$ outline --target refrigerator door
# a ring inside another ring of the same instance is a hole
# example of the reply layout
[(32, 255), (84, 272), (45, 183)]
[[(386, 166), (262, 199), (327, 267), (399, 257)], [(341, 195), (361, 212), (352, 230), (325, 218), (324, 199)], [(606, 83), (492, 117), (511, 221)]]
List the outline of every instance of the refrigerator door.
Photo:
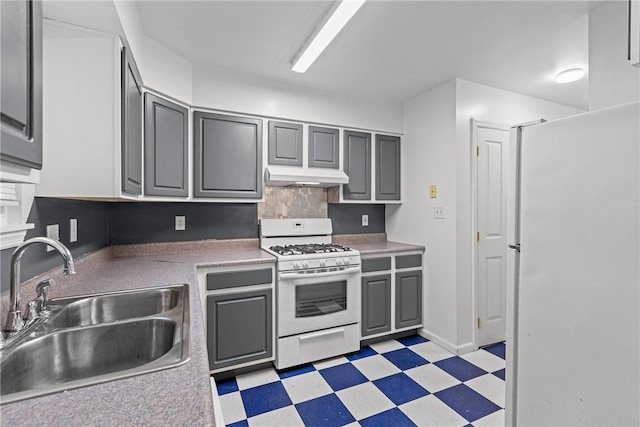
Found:
[(520, 273), (515, 338), (518, 344), (514, 372), (506, 372), (514, 407), (509, 409), (516, 425), (640, 425), (640, 402), (640, 200), (640, 103), (626, 105), (541, 124), (526, 129), (523, 138)]

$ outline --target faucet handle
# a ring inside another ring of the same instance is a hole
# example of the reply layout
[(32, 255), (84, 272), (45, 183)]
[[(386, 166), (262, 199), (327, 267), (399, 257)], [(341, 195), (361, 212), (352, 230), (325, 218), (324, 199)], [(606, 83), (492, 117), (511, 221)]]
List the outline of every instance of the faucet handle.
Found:
[(37, 297), (42, 297), (41, 311), (47, 311), (48, 294), (49, 286), (54, 285), (55, 281), (52, 279), (46, 279), (39, 282), (36, 287), (36, 291)]

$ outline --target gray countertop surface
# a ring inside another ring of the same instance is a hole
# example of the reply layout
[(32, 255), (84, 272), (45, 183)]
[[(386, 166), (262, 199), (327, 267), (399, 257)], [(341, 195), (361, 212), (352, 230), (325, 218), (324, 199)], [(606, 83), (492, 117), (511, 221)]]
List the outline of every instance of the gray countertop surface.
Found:
[(357, 250), (364, 256), (379, 254), (405, 252), (426, 251), (424, 246), (408, 244), (398, 242), (388, 241), (385, 233), (374, 233), (372, 234), (333, 235), (333, 241), (334, 243), (350, 247)]
[[(186, 283), (190, 285), (191, 337), (191, 357), (188, 363), (179, 367), (3, 405), (0, 408), (0, 418), (3, 425), (92, 426), (200, 426), (215, 425), (204, 327), (196, 271), (196, 267), (216, 267), (275, 262), (275, 258), (258, 248), (256, 242), (255, 247), (199, 249), (195, 252), (156, 254), (140, 256), (114, 256), (115, 251), (107, 248), (78, 260), (76, 276), (62, 276), (58, 271), (46, 273), (23, 284), (22, 289), (23, 303), (30, 299), (37, 281), (44, 277), (53, 277), (57, 283), (50, 288), (50, 298), (62, 297)], [(7, 301), (3, 301), (3, 313), (6, 313)]]

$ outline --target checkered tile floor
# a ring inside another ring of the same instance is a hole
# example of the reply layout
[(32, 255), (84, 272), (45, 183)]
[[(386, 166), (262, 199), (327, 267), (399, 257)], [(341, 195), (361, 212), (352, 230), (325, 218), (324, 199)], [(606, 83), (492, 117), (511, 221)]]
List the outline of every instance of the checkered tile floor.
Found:
[(291, 370), (277, 371), (272, 368), (238, 376), (216, 383), (225, 424), (229, 426), (382, 426), (504, 426), (505, 366), (505, 347), (503, 343), (460, 356), (452, 354), (418, 335), (381, 342), (364, 347), (357, 353), (302, 366)]

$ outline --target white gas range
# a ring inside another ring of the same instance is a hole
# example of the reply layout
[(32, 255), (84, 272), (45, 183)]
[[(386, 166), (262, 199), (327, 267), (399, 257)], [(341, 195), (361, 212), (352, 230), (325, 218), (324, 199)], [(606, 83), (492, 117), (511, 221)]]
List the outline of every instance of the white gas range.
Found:
[(261, 248), (277, 257), (277, 281), (276, 285), (277, 311), (277, 341), (276, 368), (281, 369), (359, 350), (360, 335), (361, 265), (360, 253), (356, 250), (331, 243), (332, 228), (331, 219), (325, 218), (263, 219), (260, 224)]

